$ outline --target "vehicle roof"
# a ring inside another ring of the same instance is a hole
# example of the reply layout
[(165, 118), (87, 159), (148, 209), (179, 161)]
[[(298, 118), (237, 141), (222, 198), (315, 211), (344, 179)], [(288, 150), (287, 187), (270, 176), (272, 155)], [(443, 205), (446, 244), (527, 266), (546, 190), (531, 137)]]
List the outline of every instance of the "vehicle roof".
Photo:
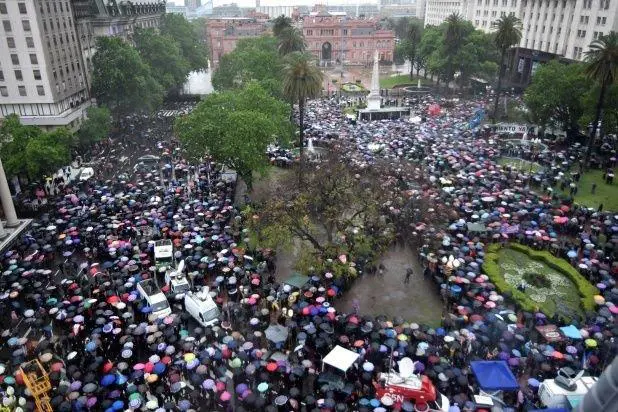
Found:
[(185, 300), (190, 300), (194, 302), (198, 307), (201, 310), (208, 310), (214, 308), (212, 307), (217, 307), (217, 306), (213, 299), (208, 295), (204, 298), (198, 297), (198, 294), (194, 293), (190, 293), (186, 295), (185, 296)]
[(553, 394), (570, 395), (583, 395), (587, 393), (590, 389), (596, 382), (598, 378), (587, 376), (580, 379), (576, 381), (577, 389), (573, 391), (569, 391), (559, 386), (555, 383), (554, 379), (550, 379), (546, 380), (541, 383), (542, 386), (546, 386)]

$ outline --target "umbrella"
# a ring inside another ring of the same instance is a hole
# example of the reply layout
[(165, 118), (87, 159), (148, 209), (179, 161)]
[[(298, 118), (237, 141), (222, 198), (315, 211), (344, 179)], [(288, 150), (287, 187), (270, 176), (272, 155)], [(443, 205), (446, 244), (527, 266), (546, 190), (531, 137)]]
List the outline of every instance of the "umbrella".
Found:
[(287, 339), (288, 335), (288, 328), (284, 326), (277, 324), (271, 324), (265, 331), (266, 338), (274, 343), (282, 343)]

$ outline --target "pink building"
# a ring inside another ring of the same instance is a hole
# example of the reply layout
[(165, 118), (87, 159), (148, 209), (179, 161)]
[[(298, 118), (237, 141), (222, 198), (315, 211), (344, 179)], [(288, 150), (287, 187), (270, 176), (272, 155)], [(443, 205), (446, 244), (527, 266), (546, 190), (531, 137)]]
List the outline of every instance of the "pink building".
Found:
[(238, 41), (244, 38), (258, 37), (266, 33), (267, 28), (264, 20), (259, 20), (255, 18), (228, 18), (208, 19), (207, 23), (207, 27), (209, 42), (209, 48), (212, 60), (212, 64), (215, 69), (218, 66), (221, 56), (234, 50)]
[(352, 19), (342, 15), (334, 15), (327, 12), (320, 12), (314, 15), (305, 16), (302, 21), (302, 28), (309, 52), (316, 56), (322, 65), (339, 63), (342, 59), (347, 64), (371, 64), (377, 48), (381, 61), (392, 62), (395, 44), (394, 40), (395, 36), (393, 31), (379, 29), (377, 21), (372, 19)]

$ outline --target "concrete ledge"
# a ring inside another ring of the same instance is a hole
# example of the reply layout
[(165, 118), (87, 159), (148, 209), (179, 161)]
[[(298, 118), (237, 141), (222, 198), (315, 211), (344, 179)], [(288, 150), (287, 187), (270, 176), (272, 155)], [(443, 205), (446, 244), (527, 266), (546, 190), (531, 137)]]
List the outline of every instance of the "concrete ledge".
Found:
[(31, 219), (18, 219), (18, 225), (13, 227), (6, 227), (6, 221), (2, 221), (2, 222), (6, 236), (0, 240), (0, 253), (4, 253), (4, 251), (10, 247), (29, 226), (33, 220)]

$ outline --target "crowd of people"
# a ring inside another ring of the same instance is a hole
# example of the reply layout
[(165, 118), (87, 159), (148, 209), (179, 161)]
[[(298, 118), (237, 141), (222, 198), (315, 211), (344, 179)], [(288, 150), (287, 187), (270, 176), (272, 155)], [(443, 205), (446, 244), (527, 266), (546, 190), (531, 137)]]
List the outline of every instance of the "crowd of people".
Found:
[[(109, 169), (100, 170), (91, 180), (66, 182), (61, 193), (50, 198), (51, 210), (36, 219), (28, 230), (1, 258), (0, 304), (6, 316), (2, 318), (0, 388), (3, 405), (17, 411), (34, 410), (36, 400), (26, 388), (24, 373), (33, 373), (31, 360), (38, 360), (49, 373), (49, 402), (54, 411), (180, 410), (211, 411), (365, 411), (426, 410), (427, 406), (376, 395), (380, 375), (406, 356), (415, 360), (415, 372), (427, 376), (451, 402), (451, 411), (477, 411), (473, 395), (479, 388), (468, 363), (476, 359), (503, 359), (521, 381), (521, 389), (503, 396), (506, 407), (522, 410), (539, 404), (538, 387), (542, 379), (555, 377), (558, 367), (569, 366), (597, 375), (614, 358), (618, 293), (613, 276), (618, 272), (614, 248), (618, 235), (618, 216), (573, 205), (530, 189), (533, 181), (554, 185), (556, 177), (566, 175), (581, 153), (575, 149), (547, 151), (534, 156), (548, 167), (533, 175), (496, 164), (501, 148), (484, 129), (469, 128), (468, 120), (483, 102), (462, 102), (415, 125), (403, 119), (352, 124), (342, 120), (337, 102), (325, 100), (308, 104), (308, 136), (323, 144), (349, 147), (344, 160), (355, 167), (369, 167), (379, 159), (404, 160), (420, 166), (409, 176), (403, 168), (390, 171), (394, 180), (401, 183), (402, 199), (429, 199), (448, 208), (450, 223), (442, 228), (429, 212), (415, 214), (411, 234), (426, 243), (418, 250), (437, 289), (451, 291), (456, 283), (460, 292), (443, 294), (448, 313), (439, 329), (414, 323), (414, 319), (390, 319), (365, 313), (344, 314), (337, 310), (337, 297), (344, 293), (343, 282), (329, 272), (308, 274), (308, 283), (295, 287), (275, 278), (272, 251), (246, 249), (247, 230), (234, 203), (235, 183), (223, 175), (221, 167), (207, 160), (202, 164), (190, 164), (183, 160), (171, 135), (172, 117), (128, 117), (109, 145), (117, 148)], [(534, 334), (536, 326), (563, 322), (540, 313), (524, 313), (496, 289), (482, 272), (485, 244), (514, 240), (565, 257), (600, 289), (595, 313), (573, 321), (578, 334), (551, 345)], [(177, 302), (171, 315), (157, 319), (135, 289), (139, 281), (158, 276), (153, 253), (154, 240), (172, 239), (176, 261), (185, 260), (194, 291), (206, 287), (222, 311), (220, 324), (201, 328)], [(155, 154), (165, 163), (161, 170), (116, 173), (113, 162), (126, 154), (130, 159), (140, 154)], [(337, 345), (359, 355), (347, 373), (332, 371), (322, 360)], [(461, 263), (454, 274), (448, 270), (442, 259), (451, 255)], [(489, 230), (481, 234), (468, 232), (468, 222), (483, 223)], [(421, 274), (409, 273), (408, 282)], [(505, 225), (518, 230), (501, 231)]]

